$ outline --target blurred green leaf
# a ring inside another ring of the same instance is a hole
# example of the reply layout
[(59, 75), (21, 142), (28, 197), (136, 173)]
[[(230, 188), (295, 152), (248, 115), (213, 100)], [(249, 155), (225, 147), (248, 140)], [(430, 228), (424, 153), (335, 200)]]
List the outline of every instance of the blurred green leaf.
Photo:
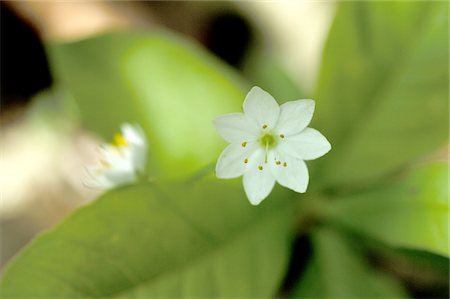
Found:
[(449, 269), (450, 261), (448, 257), (434, 254), (430, 252), (413, 249), (398, 248), (394, 248), (380, 244), (372, 250), (376, 257), (377, 264), (404, 281), (407, 285), (409, 290), (413, 291), (416, 298), (421, 298), (425, 297), (434, 298), (449, 298), (450, 285), (449, 276)]
[(294, 298), (404, 298), (408, 296), (402, 286), (388, 275), (376, 270), (371, 267), (358, 250), (358, 248), (343, 236), (336, 232), (328, 229), (318, 229), (313, 235), (314, 256), (310, 262), (302, 279), (293, 294)]
[(314, 126), (323, 132), (331, 142), (333, 149), (322, 161), (324, 178), (328, 185), (352, 187), (367, 184), (380, 179), (398, 169), (410, 161), (442, 146), (448, 139), (448, 54), (449, 50), (448, 37), (448, 4), (441, 2), (399, 2), (345, 2), (339, 4), (337, 14), (325, 47), (316, 96), (317, 110)]
[(244, 98), (244, 94), (239, 86), (237, 77), (228, 69), (205, 51), (191, 43), (168, 33), (158, 32), (122, 32), (103, 35), (73, 43), (53, 43), (48, 45), (48, 50), (55, 76), (60, 82), (74, 97), (79, 105), (83, 122), (87, 128), (96, 132), (108, 140), (123, 122), (137, 122), (145, 129), (150, 141), (149, 166), (160, 176), (180, 176), (214, 161), (225, 144), (216, 133), (212, 123), (213, 118), (222, 114), (239, 110)]
[(79, 112), (73, 98), (61, 89), (55, 88), (42, 91), (35, 95), (32, 99), (31, 103), (27, 109), (26, 114), (27, 121), (31, 127), (44, 127), (64, 133), (66, 133), (69, 129), (74, 127), (79, 118)]
[(214, 298), (259, 298), (273, 296), (277, 290), (285, 272), (289, 256), (293, 218), (289, 200), (280, 198), (276, 193), (257, 207), (251, 206), (247, 201), (240, 185), (229, 181), (206, 180), (193, 186), (185, 184), (165, 186), (146, 184), (124, 187), (107, 193), (89, 206), (80, 209), (53, 230), (36, 239), (9, 265), (4, 274), (1, 286), (1, 298), (187, 298), (191, 297)]
[(243, 70), (244, 76), (254, 85), (260, 86), (274, 96), (278, 103), (281, 104), (287, 101), (290, 101), (302, 98), (310, 98), (302, 92), (299, 87), (290, 76), (273, 54), (269, 53), (263, 45), (258, 43), (253, 48), (249, 54), (247, 59), (245, 62)]
[(382, 187), (378, 190), (361, 194), (354, 195), (334, 201), (329, 207), (330, 216), (351, 228), (364, 233), (395, 246), (401, 246), (427, 250), (449, 257), (449, 234), (448, 221), (450, 214), (448, 187), (448, 165), (444, 163), (437, 163), (419, 168), (400, 181)]

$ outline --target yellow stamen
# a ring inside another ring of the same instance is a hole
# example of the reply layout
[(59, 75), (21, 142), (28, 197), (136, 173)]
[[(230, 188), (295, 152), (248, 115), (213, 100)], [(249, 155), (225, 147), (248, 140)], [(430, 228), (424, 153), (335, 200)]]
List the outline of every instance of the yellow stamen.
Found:
[(283, 167), (287, 167), (287, 163), (285, 161), (283, 164)]
[(263, 170), (263, 166), (258, 166), (258, 169), (262, 171)]
[(121, 133), (117, 133), (114, 135), (113, 144), (118, 147), (121, 146), (128, 146), (127, 140), (124, 137)]
[(244, 161), (245, 165), (246, 164), (248, 163), (248, 159), (246, 158)]
[(245, 147), (247, 144), (247, 143), (245, 140), (244, 143), (243, 141), (241, 145), (243, 146), (241, 147)]
[(268, 127), (265, 123), (263, 126), (262, 124), (262, 128), (265, 129)]
[(280, 165), (282, 163), (280, 161), (276, 161), (276, 165)]
[(285, 135), (284, 134), (280, 134), (281, 139), (282, 138), (285, 138)]

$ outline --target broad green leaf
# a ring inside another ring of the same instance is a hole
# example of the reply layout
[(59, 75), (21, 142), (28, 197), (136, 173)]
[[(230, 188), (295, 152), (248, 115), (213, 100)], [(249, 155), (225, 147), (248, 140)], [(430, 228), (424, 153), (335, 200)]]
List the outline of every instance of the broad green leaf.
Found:
[(80, 108), (82, 120), (86, 127), (107, 139), (111, 138), (122, 122), (137, 122), (144, 128), (150, 140), (149, 167), (160, 176), (180, 176), (214, 161), (217, 157), (224, 145), (212, 124), (212, 119), (219, 115), (239, 110), (245, 95), (233, 74), (205, 51), (185, 40), (162, 32), (122, 32), (111, 33), (72, 43), (52, 43), (47, 46), (54, 74), (58, 80), (75, 98)]
[(354, 195), (334, 201), (329, 208), (330, 216), (347, 226), (395, 246), (401, 246), (427, 250), (449, 257), (449, 234), (448, 221), (450, 214), (448, 187), (448, 165), (444, 163), (437, 163), (419, 168), (400, 181), (371, 192)]
[(301, 279), (295, 287), (291, 296), (289, 297), (296, 298), (324, 298), (324, 292), (322, 284), (320, 279), (321, 273), (317, 261), (317, 259), (313, 257), (309, 262), (305, 271), (301, 277)]
[(347, 2), (339, 4), (337, 14), (324, 50), (322, 65), (315, 97), (317, 105), (314, 125), (328, 137), (334, 149), (323, 159), (323, 176), (328, 185), (351, 187), (370, 184), (397, 170), (408, 162), (436, 149), (448, 140), (448, 53), (449, 49), (448, 36), (448, 4), (441, 2), (427, 2)]
[(354, 244), (338, 233), (329, 229), (319, 229), (313, 235), (314, 255), (307, 268), (297, 288), (293, 294), (295, 298), (403, 298), (408, 296), (400, 284), (391, 277), (386, 274), (372, 268), (372, 267)]
[(274, 296), (283, 277), (289, 257), (291, 232), (293, 219), (289, 200), (283, 199), (276, 192), (259, 206), (254, 207), (249, 204), (243, 193), (241, 186), (229, 181), (221, 182), (207, 180), (202, 183), (164, 186), (153, 184), (146, 184), (124, 187), (107, 193), (92, 204), (77, 211), (56, 228), (33, 241), (6, 269), (1, 286), (1, 298), (216, 298), (259, 298)]

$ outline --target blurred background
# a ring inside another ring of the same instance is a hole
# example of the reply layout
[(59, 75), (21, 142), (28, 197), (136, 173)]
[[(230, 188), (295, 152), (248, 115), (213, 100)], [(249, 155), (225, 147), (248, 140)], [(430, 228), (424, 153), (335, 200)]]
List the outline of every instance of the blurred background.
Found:
[[(76, 118), (71, 119), (58, 115), (58, 110), (53, 107), (36, 107), (31, 100), (38, 93), (51, 87), (54, 82), (44, 48), (45, 40), (72, 41), (81, 39), (103, 32), (130, 28), (147, 29), (157, 26), (163, 26), (191, 37), (227, 63), (257, 81), (265, 81), (267, 76), (282, 77), (280, 89), (284, 90), (286, 99), (298, 97), (300, 87), (306, 94), (310, 94), (316, 78), (321, 56), (321, 49), (330, 25), (335, 7), (334, 3), (299, 2), (289, 1), (284, 3), (248, 1), (232, 3), (222, 2), (194, 2), (150, 1), (146, 2), (86, 1), (75, 2), (45, 1), (1, 1), (1, 12), (1, 167), (2, 197), (0, 211), (2, 234), (1, 266), (38, 232), (56, 223), (74, 208), (94, 198), (98, 193), (82, 186), (83, 166), (93, 162), (95, 158), (95, 148), (100, 141), (82, 130)], [(265, 61), (265, 70), (260, 67), (260, 61)], [(57, 129), (49, 121), (58, 123)]]
[[(255, 1), (222, 2), (168, 1), (84, 1), (76, 2), (54, 1), (1, 1), (1, 162), (0, 170), (1, 192), (0, 214), (1, 236), (1, 253), (0, 266), (4, 265), (39, 232), (56, 224), (74, 209), (93, 200), (100, 192), (83, 187), (84, 167), (96, 160), (96, 147), (103, 140), (83, 129), (76, 104), (63, 90), (53, 89), (50, 96), (67, 98), (60, 106), (46, 99), (49, 95), (48, 89), (55, 84), (44, 47), (47, 41), (76, 41), (105, 32), (133, 29), (146, 30), (163, 27), (181, 34), (197, 42), (243, 76), (249, 82), (262, 86), (282, 101), (310, 97), (314, 94), (321, 64), (323, 49), (338, 5), (331, 1), (287, 1), (277, 2)], [(369, 258), (372, 265), (383, 269), (401, 280), (415, 298), (448, 296), (448, 267), (441, 262), (447, 260), (414, 253), (400, 253), (383, 248), (383, 258)], [(311, 251), (310, 239), (301, 235), (294, 243), (294, 255), (283, 288), (287, 289), (304, 269)], [(422, 161), (448, 161), (448, 146), (444, 146), (428, 154)], [(327, 190), (331, 195), (335, 190)]]

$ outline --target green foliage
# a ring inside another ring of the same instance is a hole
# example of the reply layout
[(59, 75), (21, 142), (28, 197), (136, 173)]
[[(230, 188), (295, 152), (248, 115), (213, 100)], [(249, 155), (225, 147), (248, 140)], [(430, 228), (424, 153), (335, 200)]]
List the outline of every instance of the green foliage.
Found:
[(448, 165), (443, 163), (438, 163), (418, 168), (407, 176), (399, 181), (366, 193), (357, 194), (336, 200), (330, 208), (331, 217), (351, 228), (393, 245), (429, 250), (446, 256), (450, 256), (448, 238), (449, 234), (448, 221), (450, 210), (448, 198)]
[(314, 255), (308, 265), (301, 282), (294, 291), (293, 297), (298, 298), (405, 298), (407, 295), (403, 288), (392, 278), (378, 271), (371, 268), (371, 267), (353, 243), (337, 232), (329, 229), (319, 229), (313, 233)]
[(213, 180), (189, 185), (185, 184), (164, 186), (151, 184), (146, 184), (124, 187), (107, 193), (89, 206), (80, 209), (55, 229), (37, 239), (9, 266), (3, 279), (1, 291), (2, 298), (103, 298), (107, 297), (122, 298), (176, 298), (199, 297), (207, 298), (240, 297), (268, 297), (274, 295), (285, 272), (289, 254), (289, 247), (293, 217), (289, 201), (279, 198), (265, 202), (256, 209), (249, 205), (240, 186), (234, 183)]
[(340, 5), (325, 48), (316, 97), (318, 113), (315, 118), (317, 128), (325, 133), (333, 146), (333, 150), (321, 162), (324, 168), (323, 175), (327, 185), (353, 187), (364, 185), (379, 180), (411, 161), (445, 144), (448, 139), (448, 13), (447, 3), (431, 2), (404, 3), (396, 2), (347, 2)]
[[(199, 180), (210, 168), (191, 178), (193, 171), (215, 161), (225, 144), (214, 130), (211, 121), (215, 116), (240, 110), (247, 85), (208, 53), (187, 41), (163, 32), (133, 32), (111, 33), (73, 43), (53, 43), (47, 47), (54, 73), (66, 100), (57, 110), (78, 116), (70, 103), (74, 99), (78, 105), (80, 117), (87, 128), (107, 139), (125, 122), (137, 122), (144, 128), (150, 142), (149, 169), (158, 182), (132, 185), (109, 191), (90, 205), (78, 210), (54, 229), (37, 238), (8, 266), (3, 274), (0, 294), (6, 298), (157, 298), (216, 297), (267, 298), (275, 295), (286, 272), (296, 220), (312, 225), (313, 255), (293, 293), (298, 298), (396, 298), (409, 296), (402, 286), (388, 274), (373, 267), (367, 259), (367, 245), (349, 237), (356, 234), (360, 240), (371, 240), (396, 248), (409, 248), (412, 253), (405, 257), (389, 253), (379, 254), (391, 265), (404, 261), (423, 265), (437, 281), (449, 272), (439, 264), (448, 261), (448, 164), (436, 163), (404, 171), (419, 158), (443, 145), (448, 139), (448, 9), (444, 2), (344, 2), (338, 4), (338, 11), (325, 47), (320, 75), (315, 97), (317, 104), (313, 127), (319, 129), (331, 142), (333, 150), (318, 162), (308, 162), (308, 166), (319, 172), (311, 174), (310, 190), (292, 201), (288, 198), (292, 193), (278, 189), (258, 207), (251, 206), (236, 181), (221, 181), (209, 178)], [(257, 49), (244, 71), (250, 80), (261, 84), (282, 101), (303, 97), (274, 59)], [(34, 108), (36, 115), (54, 104), (43, 97)], [(183, 178), (183, 183), (166, 181), (175, 178)], [(297, 211), (293, 203), (300, 203)]]
[(54, 72), (58, 80), (73, 96), (79, 105), (84, 125), (89, 129), (107, 139), (111, 138), (123, 122), (138, 122), (148, 134), (151, 149), (149, 156), (150, 171), (154, 171), (157, 176), (181, 177), (213, 161), (220, 152), (224, 144), (216, 133), (212, 125), (212, 119), (221, 114), (239, 110), (244, 94), (237, 84), (237, 79), (222, 65), (203, 50), (186, 41), (171, 35), (160, 33), (123, 32), (103, 35), (73, 43), (52, 43), (48, 48)]
[(253, 47), (245, 64), (243, 70), (244, 76), (254, 85), (261, 86), (267, 91), (281, 104), (287, 101), (290, 101), (302, 98), (310, 98), (303, 93), (277, 59), (271, 54), (264, 50), (260, 42)]
[(79, 117), (79, 113), (78, 108), (73, 98), (61, 90), (55, 89), (49, 89), (41, 92), (34, 96), (30, 105), (26, 113), (26, 118), (30, 126), (34, 128), (41, 128), (45, 127), (49, 130), (54, 130), (65, 134), (74, 124)]
[[(377, 256), (377, 261), (378, 265), (382, 266), (389, 271), (394, 273), (398, 276), (402, 277), (403, 280), (407, 281), (410, 287), (421, 292), (431, 298), (449, 298), (450, 286), (449, 276), (450, 277), (449, 268), (450, 262), (449, 258), (426, 251), (411, 249), (395, 248), (378, 243), (375, 248), (371, 248), (372, 254)], [(416, 294), (417, 297), (425, 297), (418, 295)]]

